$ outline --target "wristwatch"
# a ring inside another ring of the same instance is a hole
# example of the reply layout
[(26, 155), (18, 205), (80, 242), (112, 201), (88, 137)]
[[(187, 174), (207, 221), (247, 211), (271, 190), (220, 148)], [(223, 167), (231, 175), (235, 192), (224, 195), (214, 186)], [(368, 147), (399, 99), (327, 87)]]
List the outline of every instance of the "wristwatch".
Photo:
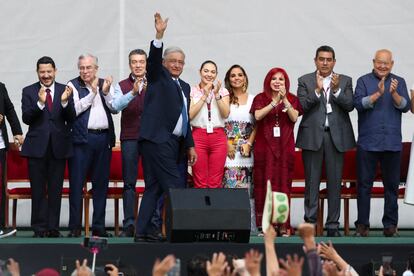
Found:
[(215, 99), (217, 100), (221, 100), (222, 98), (222, 96), (220, 95), (217, 97), (216, 95)]

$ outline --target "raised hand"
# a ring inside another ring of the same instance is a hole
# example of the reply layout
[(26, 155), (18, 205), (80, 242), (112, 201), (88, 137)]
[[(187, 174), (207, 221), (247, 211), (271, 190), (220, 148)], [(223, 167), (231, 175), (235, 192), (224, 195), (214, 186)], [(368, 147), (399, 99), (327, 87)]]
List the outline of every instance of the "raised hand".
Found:
[(84, 259), (81, 265), (79, 260), (76, 260), (76, 268), (77, 276), (87, 276), (91, 275), (91, 271), (89, 267), (87, 265), (87, 259)]
[(113, 81), (113, 80), (112, 76), (107, 76), (104, 80), (104, 82), (102, 88), (104, 94), (107, 95), (109, 92), (111, 85)]
[(117, 267), (115, 265), (111, 264), (106, 264), (105, 267), (106, 271), (107, 269), (107, 274), (111, 276), (118, 276), (119, 271)]
[(167, 274), (174, 266), (176, 264), (176, 260), (174, 255), (167, 255), (164, 259), (160, 261), (159, 259), (156, 260), (153, 267), (152, 274), (154, 276), (163, 276)]
[(66, 87), (63, 93), (62, 92), (61, 101), (62, 103), (66, 103), (71, 95), (72, 95), (73, 91), (72, 87), (68, 86), (66, 86)]
[(161, 17), (160, 13), (156, 12), (154, 16), (155, 21), (156, 37), (158, 39), (162, 39), (162, 38), (167, 27), (168, 22), (169, 18), (166, 18), (165, 20)]
[(245, 255), (245, 267), (251, 276), (260, 276), (260, 269), (261, 263), (263, 256), (259, 251), (252, 249), (250, 249)]
[(39, 91), (38, 94), (38, 99), (40, 103), (45, 104), (46, 100), (46, 88), (43, 86), (42, 86)]
[(293, 259), (289, 254), (286, 256), (286, 260), (281, 259), (279, 260), (281, 265), (283, 266), (289, 276), (298, 276), (302, 275), (302, 269), (304, 261), (304, 258), (302, 257), (299, 258), (297, 254), (294, 254)]
[(228, 266), (228, 264), (226, 260), (226, 256), (221, 252), (219, 253), (214, 253), (212, 257), (211, 261), (207, 261), (206, 267), (207, 269), (207, 274), (210, 276), (221, 276), (225, 273)]
[(333, 73), (330, 85), (331, 91), (333, 91), (335, 93), (338, 91), (339, 87), (339, 78), (340, 78), (338, 74), (334, 73)]
[(390, 91), (391, 95), (392, 94), (397, 92), (398, 82), (398, 80), (393, 78), (391, 80)]

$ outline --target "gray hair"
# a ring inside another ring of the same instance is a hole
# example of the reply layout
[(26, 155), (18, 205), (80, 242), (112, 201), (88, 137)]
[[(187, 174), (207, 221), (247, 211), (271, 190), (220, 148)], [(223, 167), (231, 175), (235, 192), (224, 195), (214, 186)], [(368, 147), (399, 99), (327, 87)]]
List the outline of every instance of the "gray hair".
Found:
[(184, 51), (180, 48), (175, 46), (171, 46), (173, 47), (169, 47), (164, 50), (163, 59), (165, 59), (168, 55), (172, 53), (176, 53), (177, 52), (182, 54), (185, 60), (185, 55)]
[(81, 60), (82, 60), (89, 57), (93, 59), (94, 61), (95, 66), (98, 66), (98, 58), (95, 56), (89, 53), (84, 53), (86, 54), (81, 54), (78, 58), (78, 67), (79, 69), (80, 61)]

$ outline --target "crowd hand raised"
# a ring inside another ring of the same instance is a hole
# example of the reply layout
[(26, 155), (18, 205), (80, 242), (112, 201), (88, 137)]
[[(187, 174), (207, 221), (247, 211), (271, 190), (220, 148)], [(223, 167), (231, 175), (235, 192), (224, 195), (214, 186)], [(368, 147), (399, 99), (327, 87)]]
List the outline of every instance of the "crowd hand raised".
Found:
[(384, 94), (385, 88), (385, 78), (384, 76), (378, 84), (378, 89), (379, 89), (378, 91), (381, 96)]
[(19, 263), (14, 260), (15, 259), (9, 258), (8, 260), (7, 269), (11, 276), (20, 276), (20, 272)]
[(72, 95), (73, 91), (72, 87), (68, 86), (66, 86), (64, 92), (62, 94), (61, 99), (61, 103), (66, 103), (71, 95)]
[(38, 93), (38, 98), (40, 99), (38, 99), (40, 103), (45, 104), (46, 100), (46, 88), (43, 86), (42, 85)]
[(111, 264), (106, 264), (105, 267), (107, 271), (107, 274), (111, 276), (118, 276), (119, 271), (117, 267), (115, 265)]
[(286, 260), (282, 259), (279, 259), (279, 261), (282, 267), (286, 270), (288, 275), (291, 276), (298, 276), (302, 275), (302, 269), (304, 261), (304, 258), (302, 257), (298, 258), (300, 257), (296, 254), (294, 254), (293, 259), (289, 253), (286, 257)]
[(155, 21), (156, 37), (158, 39), (162, 39), (162, 38), (167, 27), (169, 18), (166, 18), (165, 20), (161, 17), (160, 13), (156, 12), (154, 16)]
[(320, 95), (321, 91), (322, 93), (323, 87), (323, 78), (320, 74), (319, 69), (316, 73), (316, 84), (317, 86), (315, 91)]
[(322, 266), (323, 268), (323, 270), (327, 276), (332, 276), (345, 275), (344, 272), (345, 271), (338, 271), (337, 265), (334, 262), (330, 261), (325, 261)]
[(330, 88), (331, 86), (331, 92), (332, 90), (335, 94), (338, 91), (339, 87), (339, 75), (335, 73), (333, 73), (332, 76), (331, 83)]
[(269, 225), (269, 227), (268, 229), (264, 231), (264, 240), (265, 244), (273, 244), (276, 238), (277, 234), (273, 226), (274, 225)]
[(232, 161), (235, 157), (235, 151), (236, 153), (235, 145), (231, 144), (233, 143), (228, 143), (228, 151), (227, 155)]
[(330, 260), (334, 260), (337, 254), (337, 253), (333, 246), (331, 241), (327, 242), (329, 243), (327, 244), (322, 241), (321, 241), (318, 246), (318, 250), (319, 254), (322, 258)]
[(246, 252), (244, 260), (245, 260), (245, 267), (251, 276), (260, 276), (260, 269), (261, 263), (263, 256), (259, 251), (252, 249), (251, 249), (247, 252)]
[(174, 267), (176, 263), (176, 259), (175, 256), (170, 254), (171, 255), (167, 255), (161, 262), (158, 258), (155, 262), (153, 267), (152, 274), (154, 276), (164, 276)]
[(207, 260), (206, 266), (207, 274), (210, 276), (220, 276), (228, 274), (229, 270), (228, 264), (226, 260), (226, 257), (224, 253), (220, 252), (221, 253), (214, 253), (212, 257), (211, 261)]
[(391, 95), (392, 94), (397, 92), (398, 82), (398, 80), (393, 78), (391, 80), (390, 91)]
[(84, 259), (81, 265), (79, 260), (76, 260), (76, 268), (77, 276), (90, 276), (91, 271), (89, 267), (87, 265), (87, 259)]
[(113, 81), (113, 80), (112, 76), (107, 76), (104, 80), (104, 82), (102, 88), (104, 94), (107, 95), (108, 95), (111, 85)]

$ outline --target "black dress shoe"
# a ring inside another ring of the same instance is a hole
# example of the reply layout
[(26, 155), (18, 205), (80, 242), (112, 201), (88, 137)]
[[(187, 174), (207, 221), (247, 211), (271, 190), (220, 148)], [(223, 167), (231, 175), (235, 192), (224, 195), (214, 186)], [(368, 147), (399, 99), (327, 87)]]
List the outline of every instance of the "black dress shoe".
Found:
[(34, 233), (33, 237), (36, 238), (43, 238), (47, 236), (45, 231), (34, 231)]
[(146, 241), (149, 242), (162, 242), (166, 241), (166, 240), (161, 233), (153, 233), (151, 234), (147, 234), (146, 237)]
[(63, 237), (59, 231), (57, 230), (49, 230), (47, 234), (47, 237), (56, 238), (58, 238)]
[(341, 235), (338, 229), (328, 229), (327, 232), (327, 237), (341, 237)]
[(134, 242), (147, 242), (146, 237), (145, 235), (138, 235), (134, 236)]
[(106, 231), (92, 231), (92, 236), (104, 237), (105, 238), (113, 237), (114, 236), (110, 233)]
[(126, 229), (119, 234), (119, 237), (134, 237), (135, 231), (135, 229), (133, 225), (129, 225)]
[(81, 236), (81, 231), (80, 229), (76, 229), (74, 230), (70, 230), (69, 234), (66, 236), (72, 238), (76, 238)]
[(383, 233), (385, 237), (398, 237), (399, 235), (396, 227), (395, 226), (391, 226), (383, 229)]
[(361, 224), (357, 224), (356, 227), (356, 231), (354, 235), (354, 236), (359, 237), (367, 237), (369, 234), (369, 226), (368, 226)]

